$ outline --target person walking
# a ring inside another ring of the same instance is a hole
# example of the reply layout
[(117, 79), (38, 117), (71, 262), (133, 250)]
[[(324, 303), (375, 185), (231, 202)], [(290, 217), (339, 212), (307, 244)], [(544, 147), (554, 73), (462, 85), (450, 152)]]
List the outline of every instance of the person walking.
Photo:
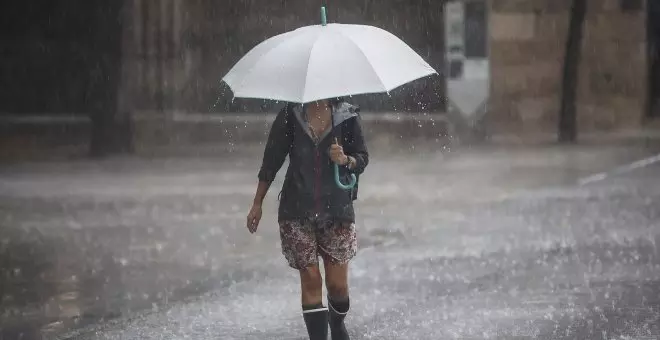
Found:
[[(290, 267), (299, 271), (300, 277), (302, 312), (310, 340), (327, 340), (329, 327), (332, 340), (350, 340), (344, 321), (350, 307), (348, 280), (349, 261), (357, 254), (357, 242), (353, 201), (357, 199), (357, 185), (350, 189), (341, 188), (336, 184), (334, 176), (334, 163), (339, 166), (339, 176), (345, 183), (353, 174), (359, 178), (369, 163), (369, 156), (365, 142), (359, 116), (359, 109), (341, 99), (317, 101), (306, 105), (287, 104), (278, 114), (271, 127), (264, 152), (262, 165), (258, 174), (258, 185), (252, 206), (247, 217), (247, 228), (252, 233), (256, 232), (262, 216), (262, 203), (273, 181), (288, 155), (289, 164), (279, 198), (278, 221), (283, 254)], [(323, 281), (319, 266), (319, 256), (323, 260), (328, 307), (323, 306), (322, 297)]]

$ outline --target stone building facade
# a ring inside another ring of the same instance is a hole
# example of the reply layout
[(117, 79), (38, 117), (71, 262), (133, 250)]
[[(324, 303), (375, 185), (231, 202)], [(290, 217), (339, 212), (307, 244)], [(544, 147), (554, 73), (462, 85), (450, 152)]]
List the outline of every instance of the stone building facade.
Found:
[[(319, 2), (298, 0), (276, 1), (229, 1), (221, 5), (211, 0), (163, 0), (158, 2), (132, 0), (131, 18), (124, 59), (129, 75), (125, 93), (132, 97), (132, 106), (138, 111), (214, 111), (225, 112), (273, 110), (273, 103), (265, 102), (231, 100), (231, 92), (221, 86), (219, 79), (248, 49), (270, 36), (305, 25), (318, 23)], [(490, 132), (519, 135), (552, 134), (557, 130), (563, 66), (572, 0), (490, 0), (489, 18), (491, 89), (485, 120)], [(587, 0), (588, 8), (582, 41), (577, 110), (579, 131), (599, 131), (640, 127), (653, 112), (652, 65), (647, 20), (650, 12), (645, 0)], [(439, 71), (445, 70), (443, 12), (445, 1), (417, 0), (413, 1), (383, 0), (350, 1), (336, 0), (328, 6), (332, 21), (378, 25), (398, 35), (420, 53)], [(412, 111), (443, 111), (445, 107), (444, 77), (416, 82), (399, 90), (392, 99), (377, 95), (356, 100), (373, 110), (401, 109)]]
[[(188, 136), (211, 139), (227, 135), (228, 127), (204, 123), (190, 124), (184, 128), (172, 117), (178, 112), (272, 112), (279, 104), (249, 100), (231, 100), (231, 92), (220, 84), (221, 77), (250, 48), (268, 37), (305, 25), (318, 23), (320, 1), (294, 0), (119, 0), (115, 1), (89, 0), (81, 3), (64, 0), (52, 0), (38, 10), (26, 2), (4, 2), (0, 6), (7, 29), (0, 33), (2, 46), (0, 116), (70, 114), (102, 122), (104, 136), (135, 135), (136, 145), (145, 140), (164, 146), (179, 138), (176, 131), (183, 129)], [(464, 0), (489, 2), (490, 95), (483, 125), (491, 133), (524, 136), (551, 135), (557, 131), (562, 71), (572, 0)], [(637, 128), (648, 124), (648, 117), (660, 117), (660, 0), (588, 0), (588, 11), (585, 23), (579, 79), (578, 108), (579, 132)], [(327, 0), (330, 21), (377, 25), (401, 37), (442, 74), (445, 69), (444, 0)], [(442, 113), (446, 108), (445, 78), (441, 75), (420, 80), (394, 91), (391, 97), (380, 95), (365, 96), (353, 100), (369, 110)], [(18, 126), (11, 122), (0, 124), (0, 149), (22, 149), (34, 139), (46, 140), (42, 145), (61, 143), (78, 145), (99, 134), (86, 123), (63, 121), (54, 125)], [(396, 136), (413, 135), (420, 131), (393, 130)], [(233, 124), (232, 129), (244, 131), (242, 124)], [(440, 132), (431, 129), (431, 135), (436, 139)], [(263, 125), (252, 130), (263, 131)]]
[[(492, 0), (490, 20), (491, 94), (487, 122), (494, 133), (510, 133), (522, 136), (557, 132), (560, 103), (562, 71), (572, 0)], [(652, 32), (646, 18), (650, 15), (644, 0), (587, 0), (587, 13), (584, 26), (579, 69), (577, 103), (578, 131), (582, 132), (637, 128), (644, 124), (646, 118), (653, 115), (653, 108), (649, 104), (653, 96), (651, 70), (654, 62), (647, 32)]]

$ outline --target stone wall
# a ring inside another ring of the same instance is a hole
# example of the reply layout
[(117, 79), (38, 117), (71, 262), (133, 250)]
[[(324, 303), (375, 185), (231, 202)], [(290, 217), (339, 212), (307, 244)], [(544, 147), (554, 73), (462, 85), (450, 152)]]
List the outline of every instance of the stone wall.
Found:
[[(556, 131), (559, 110), (562, 71), (572, 0), (492, 0), (490, 21), (491, 41), (492, 88), (488, 120), (494, 133), (512, 133), (522, 136), (540, 133), (552, 133)], [(624, 6), (627, 2), (616, 0), (588, 0), (588, 12), (585, 22), (579, 80), (578, 107), (579, 131), (608, 130), (638, 125), (642, 120), (645, 108), (647, 76), (645, 14), (642, 0), (636, 1), (638, 6)]]
[[(579, 91), (578, 122), (581, 129), (586, 130), (618, 129), (639, 126), (645, 114), (648, 83), (648, 73), (646, 45), (646, 16), (642, 0), (628, 0), (624, 1), (608, 0), (589, 0), (590, 11), (587, 16), (585, 25)], [(628, 3), (630, 7), (621, 7), (623, 3)], [(638, 3), (639, 7), (631, 4)]]

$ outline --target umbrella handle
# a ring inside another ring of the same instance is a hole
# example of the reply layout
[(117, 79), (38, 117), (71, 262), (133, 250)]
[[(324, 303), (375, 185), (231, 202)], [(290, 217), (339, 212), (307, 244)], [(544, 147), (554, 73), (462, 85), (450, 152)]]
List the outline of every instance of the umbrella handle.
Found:
[(357, 181), (355, 174), (351, 174), (351, 179), (349, 183), (345, 185), (341, 181), (339, 175), (339, 168), (337, 164), (334, 164), (334, 177), (336, 185), (340, 188), (344, 190), (348, 190), (353, 189)]
[(326, 26), (327, 24), (327, 19), (326, 8), (327, 7), (323, 6), (321, 8), (321, 22), (322, 26)]

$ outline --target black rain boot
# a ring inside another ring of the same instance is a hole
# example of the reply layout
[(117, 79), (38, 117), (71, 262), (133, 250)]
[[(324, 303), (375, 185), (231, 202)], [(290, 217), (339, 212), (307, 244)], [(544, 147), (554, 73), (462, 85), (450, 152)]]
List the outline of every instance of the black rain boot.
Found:
[(344, 321), (345, 318), (349, 310), (349, 301), (348, 297), (344, 299), (346, 300), (334, 301), (328, 298), (329, 312), (329, 323), (331, 334), (331, 340), (350, 340)]
[(321, 307), (313, 309), (307, 309), (303, 308), (303, 316), (307, 329), (310, 340), (327, 340), (328, 330), (328, 309), (324, 307)]

